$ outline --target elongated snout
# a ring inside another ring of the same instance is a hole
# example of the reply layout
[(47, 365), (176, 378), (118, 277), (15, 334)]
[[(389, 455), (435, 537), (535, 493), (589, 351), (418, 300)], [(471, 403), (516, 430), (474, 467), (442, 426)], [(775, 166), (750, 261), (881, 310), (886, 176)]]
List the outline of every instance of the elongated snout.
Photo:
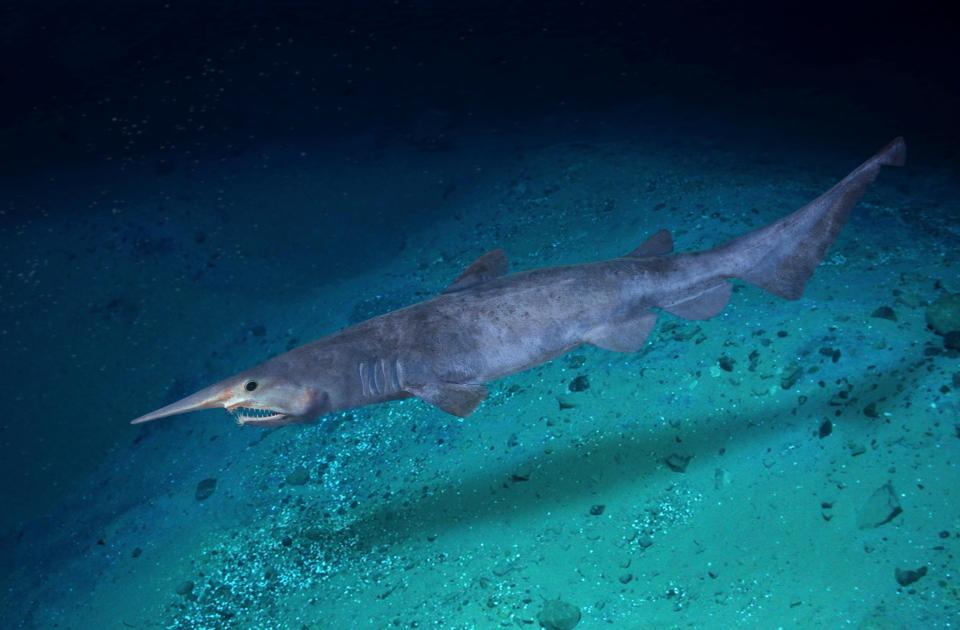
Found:
[(167, 417), (204, 409), (224, 407), (226, 402), (230, 397), (230, 389), (219, 384), (206, 388), (177, 402), (168, 405), (132, 420), (130, 424), (139, 424)]

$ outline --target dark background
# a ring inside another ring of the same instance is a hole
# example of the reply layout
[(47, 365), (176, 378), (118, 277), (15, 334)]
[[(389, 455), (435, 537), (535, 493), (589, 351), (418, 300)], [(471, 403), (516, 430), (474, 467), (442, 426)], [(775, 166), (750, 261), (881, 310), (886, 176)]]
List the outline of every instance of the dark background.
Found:
[(516, 123), (657, 98), (682, 107), (754, 117), (778, 117), (787, 125), (792, 113), (801, 112), (814, 133), (843, 135), (843, 127), (898, 129), (911, 140), (942, 147), (931, 159), (956, 159), (959, 48), (958, 26), (943, 7), (903, 2), (842, 3), (714, 2), (681, 1), (644, 3), (475, 1), (173, 2), (5, 2), (0, 30), (0, 159), (4, 175), (22, 174), (62, 163), (97, 160), (174, 160), (174, 155), (226, 156), (265, 139), (324, 138), (361, 131), (371, 125), (402, 125), (430, 110), (440, 110), (451, 125), (460, 119)]

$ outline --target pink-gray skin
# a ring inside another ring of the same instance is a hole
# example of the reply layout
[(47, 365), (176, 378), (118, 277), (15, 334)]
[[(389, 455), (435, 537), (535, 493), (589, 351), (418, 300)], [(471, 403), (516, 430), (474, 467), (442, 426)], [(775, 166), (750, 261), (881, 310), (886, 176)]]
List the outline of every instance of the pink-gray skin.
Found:
[(820, 197), (786, 217), (709, 251), (674, 255), (671, 234), (662, 230), (626, 256), (594, 263), (540, 269), (507, 275), (508, 262), (503, 250), (494, 250), (476, 260), (438, 297), (376, 317), (280, 355), (188, 397), (131, 421), (136, 424), (201, 409), (224, 407), (242, 424), (273, 426), (307, 421), (331, 412), (414, 396), (460, 418), (471, 414), (487, 395), (486, 382), (539, 365), (580, 345), (590, 344), (616, 352), (640, 351), (656, 322), (657, 309), (688, 320), (704, 320), (719, 314), (733, 291), (729, 279), (740, 279), (786, 299), (800, 299), (806, 282), (837, 236), (853, 208), (884, 165), (903, 166), (907, 147), (898, 137)]

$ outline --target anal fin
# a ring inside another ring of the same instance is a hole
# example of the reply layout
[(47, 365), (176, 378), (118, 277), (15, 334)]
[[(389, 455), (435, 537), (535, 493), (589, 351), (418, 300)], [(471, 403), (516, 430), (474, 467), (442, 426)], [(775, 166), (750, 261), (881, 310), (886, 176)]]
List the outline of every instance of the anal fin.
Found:
[(418, 398), (450, 414), (460, 417), (465, 417), (471, 414), (488, 395), (488, 390), (485, 386), (478, 384), (430, 383), (424, 385), (408, 386), (404, 389)]
[(664, 310), (672, 314), (688, 320), (703, 320), (708, 319), (720, 313), (728, 303), (732, 292), (732, 286), (729, 282), (723, 281), (718, 284), (709, 287), (692, 295), (674, 303), (666, 305), (660, 305)]
[(605, 323), (591, 330), (584, 338), (585, 342), (607, 350), (619, 352), (636, 352), (642, 349), (649, 335), (655, 326), (657, 316), (653, 313), (645, 312), (642, 314), (625, 320), (621, 320)]

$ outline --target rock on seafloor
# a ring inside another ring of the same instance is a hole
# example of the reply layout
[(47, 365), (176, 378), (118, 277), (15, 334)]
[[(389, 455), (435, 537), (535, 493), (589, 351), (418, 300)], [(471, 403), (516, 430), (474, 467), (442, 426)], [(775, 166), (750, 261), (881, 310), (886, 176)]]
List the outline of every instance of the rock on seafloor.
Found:
[(537, 620), (540, 626), (546, 630), (572, 630), (579, 622), (581, 618), (581, 613), (578, 607), (559, 599), (555, 599), (546, 601), (537, 616)]
[(868, 529), (878, 527), (891, 521), (903, 511), (891, 482), (889, 481), (873, 493), (861, 509), (858, 518), (858, 525), (860, 529)]
[(926, 309), (925, 317), (927, 325), (938, 335), (945, 336), (951, 332), (960, 330), (960, 293), (944, 293)]
[(195, 493), (195, 497), (197, 501), (202, 501), (207, 499), (215, 492), (217, 485), (217, 478), (208, 478), (198, 482)]

